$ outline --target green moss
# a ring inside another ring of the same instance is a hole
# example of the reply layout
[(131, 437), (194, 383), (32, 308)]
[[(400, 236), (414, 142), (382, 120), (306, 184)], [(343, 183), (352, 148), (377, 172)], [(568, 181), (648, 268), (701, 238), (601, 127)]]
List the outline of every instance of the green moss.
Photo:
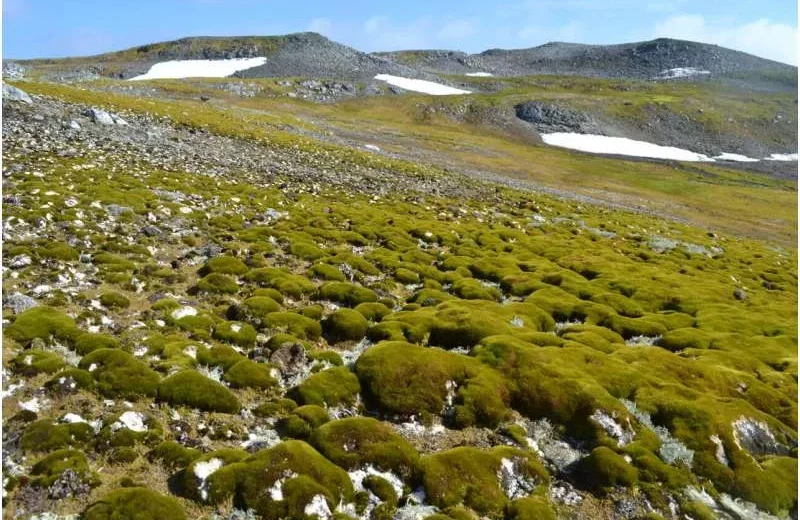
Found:
[(101, 295), (99, 299), (100, 303), (104, 306), (110, 309), (124, 309), (130, 307), (130, 300), (124, 295), (120, 293), (116, 292), (106, 292)]
[(52, 338), (62, 341), (71, 342), (81, 333), (72, 319), (54, 308), (43, 306), (38, 306), (27, 310), (17, 316), (12, 324), (3, 328), (4, 335), (24, 345), (29, 344), (33, 339), (38, 338), (46, 341)]
[(665, 326), (660, 323), (644, 318), (628, 318), (621, 316), (611, 316), (601, 323), (601, 324), (616, 332), (627, 339), (637, 336), (650, 336), (648, 337), (662, 336), (667, 330)]
[(335, 367), (312, 375), (300, 384), (297, 390), (297, 394), (303, 404), (310, 404), (324, 406), (350, 405), (355, 402), (360, 391), (360, 385), (357, 377), (347, 367)]
[(342, 282), (346, 281), (346, 277), (337, 267), (324, 263), (316, 263), (308, 270), (308, 276), (310, 277), (328, 281), (337, 281)]
[(235, 280), (229, 276), (219, 273), (212, 273), (205, 276), (198, 281), (197, 288), (201, 291), (214, 294), (234, 294), (238, 292), (239, 287)]
[(428, 498), (432, 504), (442, 508), (457, 505), (462, 503), (480, 514), (498, 517), (502, 515), (508, 502), (505, 492), (499, 487), (497, 475), (501, 467), (501, 459), (509, 459), (515, 466), (515, 470), (537, 485), (546, 485), (549, 481), (549, 476), (540, 462), (529, 452), (507, 447), (497, 447), (487, 450), (468, 447), (462, 447), (421, 457), (422, 481)]
[(408, 269), (403, 268), (399, 268), (394, 271), (394, 276), (397, 281), (403, 284), (416, 284), (420, 282), (420, 278), (417, 273)]
[(509, 507), (507, 517), (510, 520), (556, 520), (556, 515), (551, 503), (543, 496), (530, 496), (530, 497), (519, 499), (512, 502)]
[(20, 439), (20, 446), (24, 451), (47, 452), (66, 447), (80, 447), (93, 438), (94, 434), (92, 427), (85, 423), (54, 424), (52, 420), (44, 419), (29, 424), (25, 429)]
[(116, 490), (109, 493), (86, 509), (80, 517), (84, 520), (160, 520), (165, 519), (186, 520), (186, 515), (179, 503), (173, 499), (146, 488), (140, 487), (131, 487)]
[(263, 417), (284, 417), (291, 413), (298, 405), (294, 400), (285, 398), (275, 401), (271, 401), (263, 403), (256, 407), (253, 412), (256, 416)]
[(311, 261), (317, 260), (325, 255), (322, 249), (309, 242), (298, 241), (292, 243), (289, 249), (290, 253), (304, 260)]
[(76, 260), (80, 257), (78, 251), (64, 242), (51, 242), (46, 245), (37, 249), (37, 253), (40, 257), (63, 261), (67, 262)]
[(274, 312), (267, 316), (266, 323), (268, 328), (279, 331), (284, 331), (300, 339), (316, 339), (320, 337), (322, 333), (322, 328), (320, 323), (312, 319), (293, 312)]
[(89, 390), (93, 388), (94, 384), (94, 379), (91, 373), (85, 370), (74, 368), (69, 368), (58, 373), (44, 385), (49, 389), (59, 388), (64, 380), (71, 379), (74, 381), (76, 388)]
[(185, 370), (177, 373), (163, 380), (158, 386), (158, 399), (173, 405), (184, 405), (206, 411), (214, 411), (224, 413), (236, 413), (241, 409), (241, 405), (235, 395), (220, 384), (192, 370)]
[(308, 355), (306, 356), (311, 360), (319, 361), (325, 363), (327, 363), (333, 366), (339, 367), (343, 365), (343, 361), (340, 355), (336, 352), (332, 350), (317, 350), (306, 354)]
[(200, 451), (194, 448), (186, 447), (174, 441), (165, 441), (154, 448), (148, 455), (150, 460), (159, 461), (165, 466), (172, 469), (179, 469), (184, 468), (201, 455)]
[(73, 471), (91, 484), (97, 485), (97, 478), (90, 472), (88, 461), (84, 453), (76, 450), (63, 449), (51, 453), (38, 461), (31, 469), (31, 473), (34, 485), (46, 488), (53, 484), (61, 475), (65, 471), (69, 469)]
[(441, 350), (421, 347), (401, 342), (383, 342), (369, 349), (358, 359), (355, 369), (361, 383), (363, 394), (368, 403), (385, 413), (407, 416), (423, 414), (438, 415), (444, 408), (448, 392), (448, 384), (455, 383), (457, 388), (451, 419), (456, 426), (463, 427), (475, 424), (495, 425), (503, 421), (509, 414), (510, 389), (507, 381), (499, 374), (471, 358)]
[(245, 274), (248, 270), (247, 265), (239, 258), (228, 256), (220, 256), (209, 259), (200, 272), (204, 275), (212, 273), (217, 273), (229, 275), (240, 275)]
[[(353, 489), (349, 477), (343, 470), (326, 459), (310, 446), (302, 441), (286, 441), (268, 450), (262, 450), (246, 461), (239, 477), (237, 489), (245, 507), (253, 508), (257, 514), (267, 518), (285, 517), (300, 518), (304, 516), (303, 511), (314, 493), (322, 492), (330, 502), (329, 506), (332, 511), (340, 501), (348, 502), (352, 497)], [(289, 472), (296, 474), (295, 478), (304, 477), (300, 482), (290, 485), (291, 479), (283, 483), (285, 501), (273, 501), (266, 491)]]
[(353, 307), (365, 302), (374, 302), (378, 300), (377, 295), (371, 290), (362, 286), (347, 282), (329, 282), (320, 287), (320, 298)]
[(278, 290), (271, 288), (264, 288), (260, 289), (256, 289), (253, 293), (253, 297), (266, 297), (270, 298), (276, 302), (280, 305), (284, 304), (283, 303), (283, 296)]
[(696, 520), (715, 520), (719, 517), (706, 505), (704, 503), (692, 501), (685, 501), (681, 503), (680, 510), (682, 513)]
[(78, 336), (74, 344), (74, 348), (79, 354), (84, 355), (99, 349), (112, 349), (119, 348), (119, 343), (117, 339), (109, 335), (88, 333), (83, 333)]
[(370, 475), (364, 479), (363, 484), (365, 488), (371, 491), (381, 500), (390, 504), (396, 504), (399, 498), (392, 485), (390, 482), (383, 478), (375, 475)]
[(230, 367), (247, 358), (240, 354), (232, 347), (228, 345), (215, 345), (210, 348), (200, 347), (197, 352), (197, 360), (200, 364), (212, 366), (221, 366), (226, 372)]
[(246, 299), (240, 304), (234, 304), (228, 309), (227, 316), (231, 320), (247, 322), (257, 328), (263, 326), (266, 322), (266, 317), (269, 313), (280, 311), (281, 307), (279, 303), (267, 296), (257, 296)]
[(329, 420), (328, 414), (323, 407), (315, 405), (305, 405), (294, 409), (288, 416), (279, 420), (276, 427), (282, 434), (291, 438), (307, 440), (311, 434), (315, 429)]
[(338, 465), (348, 470), (358, 469), (369, 463), (384, 471), (392, 471), (405, 480), (410, 481), (416, 471), (419, 457), (415, 448), (399, 435), (386, 423), (368, 417), (353, 417), (328, 422), (318, 427), (311, 437), (311, 443), (326, 457)]
[(31, 349), (20, 352), (11, 362), (11, 367), (15, 373), (30, 377), (39, 373), (55, 373), (65, 366), (63, 359), (57, 354), (52, 352), (36, 349)]
[(332, 342), (345, 341), (355, 341), (363, 338), (366, 334), (369, 324), (366, 318), (360, 313), (350, 309), (343, 308), (337, 310), (329, 316), (322, 324), (324, 330), (327, 338)]
[(252, 348), (256, 344), (257, 332), (250, 324), (238, 322), (240, 323), (225, 321), (215, 325), (213, 330), (212, 337), (218, 340), (234, 344), (246, 349)]
[(601, 446), (593, 450), (590, 455), (581, 460), (577, 471), (584, 485), (596, 491), (601, 492), (617, 486), (630, 487), (636, 484), (638, 480), (638, 473), (635, 467), (626, 462), (624, 458), (608, 448)]
[(298, 312), (302, 315), (317, 321), (321, 320), (323, 315), (323, 307), (320, 305), (312, 305), (305, 307)]
[(94, 376), (96, 389), (105, 396), (110, 397), (134, 398), (140, 396), (151, 397), (155, 396), (160, 377), (143, 362), (122, 350), (102, 348), (93, 351), (82, 358), (78, 367), (88, 371)]
[(233, 388), (247, 388), (268, 389), (277, 386), (277, 382), (271, 374), (271, 366), (258, 363), (245, 359), (238, 362), (225, 372), (224, 376), (224, 380), (230, 383)]
[(354, 309), (355, 311), (361, 313), (369, 322), (380, 322), (383, 318), (391, 313), (391, 309), (382, 303), (378, 302), (367, 302), (357, 305)]
[(712, 335), (705, 331), (693, 328), (681, 328), (667, 331), (658, 342), (658, 346), (674, 352), (676, 352), (687, 349), (707, 349), (711, 345)]

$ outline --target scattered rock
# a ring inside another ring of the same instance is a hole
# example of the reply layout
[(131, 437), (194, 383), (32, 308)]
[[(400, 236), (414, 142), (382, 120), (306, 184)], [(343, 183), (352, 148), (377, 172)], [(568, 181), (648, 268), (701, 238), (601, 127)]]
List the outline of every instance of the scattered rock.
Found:
[(22, 90), (18, 88), (3, 82), (2, 87), (2, 95), (3, 101), (14, 101), (27, 103), (32, 105), (33, 101), (32, 99), (28, 94)]

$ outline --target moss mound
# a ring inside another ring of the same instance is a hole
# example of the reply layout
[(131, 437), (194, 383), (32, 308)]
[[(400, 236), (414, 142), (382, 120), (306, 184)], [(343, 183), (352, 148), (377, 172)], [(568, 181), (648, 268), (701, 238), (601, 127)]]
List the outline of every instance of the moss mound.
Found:
[(468, 447), (463, 447), (423, 456), (420, 462), (423, 485), (431, 503), (441, 508), (463, 504), (481, 514), (492, 516), (502, 516), (509, 500), (498, 476), (503, 465), (512, 466), (515, 473), (520, 476), (521, 485), (528, 486), (527, 495), (538, 485), (546, 486), (549, 481), (549, 475), (540, 462), (529, 452), (507, 447), (497, 447), (487, 450)]
[(110, 492), (100, 500), (89, 506), (80, 517), (84, 520), (161, 520), (166, 519), (183, 520), (187, 518), (185, 512), (178, 502), (170, 497), (162, 495), (149, 489), (141, 487), (129, 487)]
[(247, 349), (251, 348), (255, 345), (257, 337), (257, 332), (250, 324), (238, 322), (231, 322), (225, 321), (215, 325), (213, 330), (212, 337), (217, 340), (237, 345), (243, 348)]
[(90, 472), (88, 461), (84, 453), (76, 450), (62, 449), (51, 453), (37, 462), (31, 469), (31, 474), (34, 478), (33, 483), (38, 486), (44, 487), (48, 487), (54, 483), (63, 472), (69, 469), (73, 471), (90, 484), (96, 484), (97, 478)]
[(600, 492), (617, 486), (630, 487), (638, 482), (638, 473), (636, 468), (627, 463), (624, 458), (608, 448), (601, 446), (593, 450), (590, 455), (581, 460), (577, 471), (584, 485), (592, 489)]
[(230, 383), (233, 388), (245, 388), (268, 389), (277, 386), (277, 381), (271, 374), (271, 367), (268, 365), (257, 363), (247, 359), (244, 359), (233, 365), (224, 375), (224, 380)]
[(33, 339), (38, 338), (46, 341), (52, 338), (62, 341), (71, 342), (81, 333), (72, 319), (56, 309), (44, 306), (38, 306), (27, 310), (18, 315), (12, 324), (3, 328), (4, 335), (24, 345), (29, 344)]
[(43, 419), (31, 423), (25, 428), (20, 439), (20, 448), (25, 451), (38, 452), (47, 452), (68, 447), (79, 447), (90, 441), (95, 436), (92, 427), (85, 423), (75, 423), (55, 424), (49, 419)]
[(324, 330), (326, 335), (330, 340), (335, 342), (342, 341), (355, 341), (364, 337), (369, 326), (367, 319), (360, 313), (354, 310), (348, 309), (338, 309), (327, 318), (322, 324)]
[(160, 377), (143, 362), (122, 350), (102, 348), (93, 351), (82, 358), (79, 364), (79, 368), (90, 371), (95, 380), (97, 390), (105, 396), (112, 397), (134, 398), (138, 396), (155, 397)]
[(297, 394), (301, 403), (322, 406), (350, 405), (355, 402), (360, 391), (359, 379), (347, 367), (335, 367), (312, 375), (300, 384), (297, 390)]
[(235, 280), (229, 276), (219, 273), (211, 273), (202, 278), (198, 282), (197, 287), (200, 291), (213, 294), (234, 294), (238, 292), (239, 287)]
[(220, 256), (209, 259), (200, 271), (204, 275), (214, 273), (218, 273), (228, 275), (241, 275), (248, 272), (248, 267), (241, 259), (229, 256)]
[(366, 400), (384, 413), (405, 415), (438, 415), (444, 408), (450, 391), (455, 387), (454, 405), (449, 419), (457, 428), (478, 424), (492, 426), (501, 422), (508, 416), (511, 393), (510, 385), (501, 375), (471, 358), (441, 350), (421, 347), (401, 342), (383, 342), (369, 349), (358, 360), (355, 367)]
[(352, 307), (354, 307), (362, 303), (369, 302), (376, 302), (378, 298), (374, 291), (356, 284), (347, 282), (330, 282), (323, 285), (320, 289), (320, 296), (321, 298)]
[(311, 438), (311, 444), (326, 457), (338, 465), (348, 470), (356, 469), (370, 463), (383, 471), (391, 471), (408, 481), (415, 474), (419, 458), (416, 449), (398, 434), (387, 424), (372, 418), (360, 417), (352, 417), (328, 422), (316, 429)]
[(110, 309), (127, 309), (130, 305), (130, 300), (124, 295), (120, 293), (116, 292), (106, 292), (101, 295), (99, 299), (100, 303), (104, 306)]
[(29, 349), (18, 354), (11, 362), (11, 367), (15, 373), (30, 377), (39, 373), (56, 373), (66, 365), (59, 355), (53, 352), (36, 349)]
[(206, 411), (214, 411), (224, 413), (237, 413), (241, 408), (241, 404), (234, 394), (220, 384), (192, 370), (186, 370), (177, 373), (163, 380), (158, 386), (157, 396), (159, 400), (175, 405), (184, 405)]
[(321, 325), (318, 321), (296, 313), (290, 312), (274, 312), (267, 315), (266, 322), (267, 327), (274, 330), (286, 332), (300, 339), (308, 339), (312, 340), (320, 337), (322, 333), (322, 329)]

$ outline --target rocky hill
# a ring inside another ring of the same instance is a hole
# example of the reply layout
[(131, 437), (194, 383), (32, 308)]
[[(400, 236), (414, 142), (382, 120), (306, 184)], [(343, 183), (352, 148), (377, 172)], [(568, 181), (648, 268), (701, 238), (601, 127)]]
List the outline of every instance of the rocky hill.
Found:
[(796, 89), (798, 68), (714, 45), (671, 39), (657, 39), (652, 41), (614, 45), (595, 45), (555, 42), (532, 48), (511, 50), (493, 49), (472, 55), (449, 51), (401, 51), (376, 55), (431, 72), (458, 74), (485, 72), (500, 76), (546, 75), (573, 75), (610, 78), (643, 79), (667, 79), (678, 78), (707, 79), (723, 77), (756, 87), (778, 89)]

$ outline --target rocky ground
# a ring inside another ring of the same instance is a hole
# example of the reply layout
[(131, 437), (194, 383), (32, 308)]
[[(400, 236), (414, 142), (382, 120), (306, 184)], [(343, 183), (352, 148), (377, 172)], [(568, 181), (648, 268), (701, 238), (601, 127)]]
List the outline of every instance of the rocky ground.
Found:
[(491, 174), (404, 173), (392, 168), (341, 164), (340, 156), (222, 136), (139, 113), (117, 112), (6, 90), (3, 111), (3, 464), (4, 518), (202, 518), (238, 520), (261, 518), (531, 519), (564, 518), (796, 518), (796, 258), (792, 252), (666, 222), (654, 215), (623, 212), (492, 184)]

